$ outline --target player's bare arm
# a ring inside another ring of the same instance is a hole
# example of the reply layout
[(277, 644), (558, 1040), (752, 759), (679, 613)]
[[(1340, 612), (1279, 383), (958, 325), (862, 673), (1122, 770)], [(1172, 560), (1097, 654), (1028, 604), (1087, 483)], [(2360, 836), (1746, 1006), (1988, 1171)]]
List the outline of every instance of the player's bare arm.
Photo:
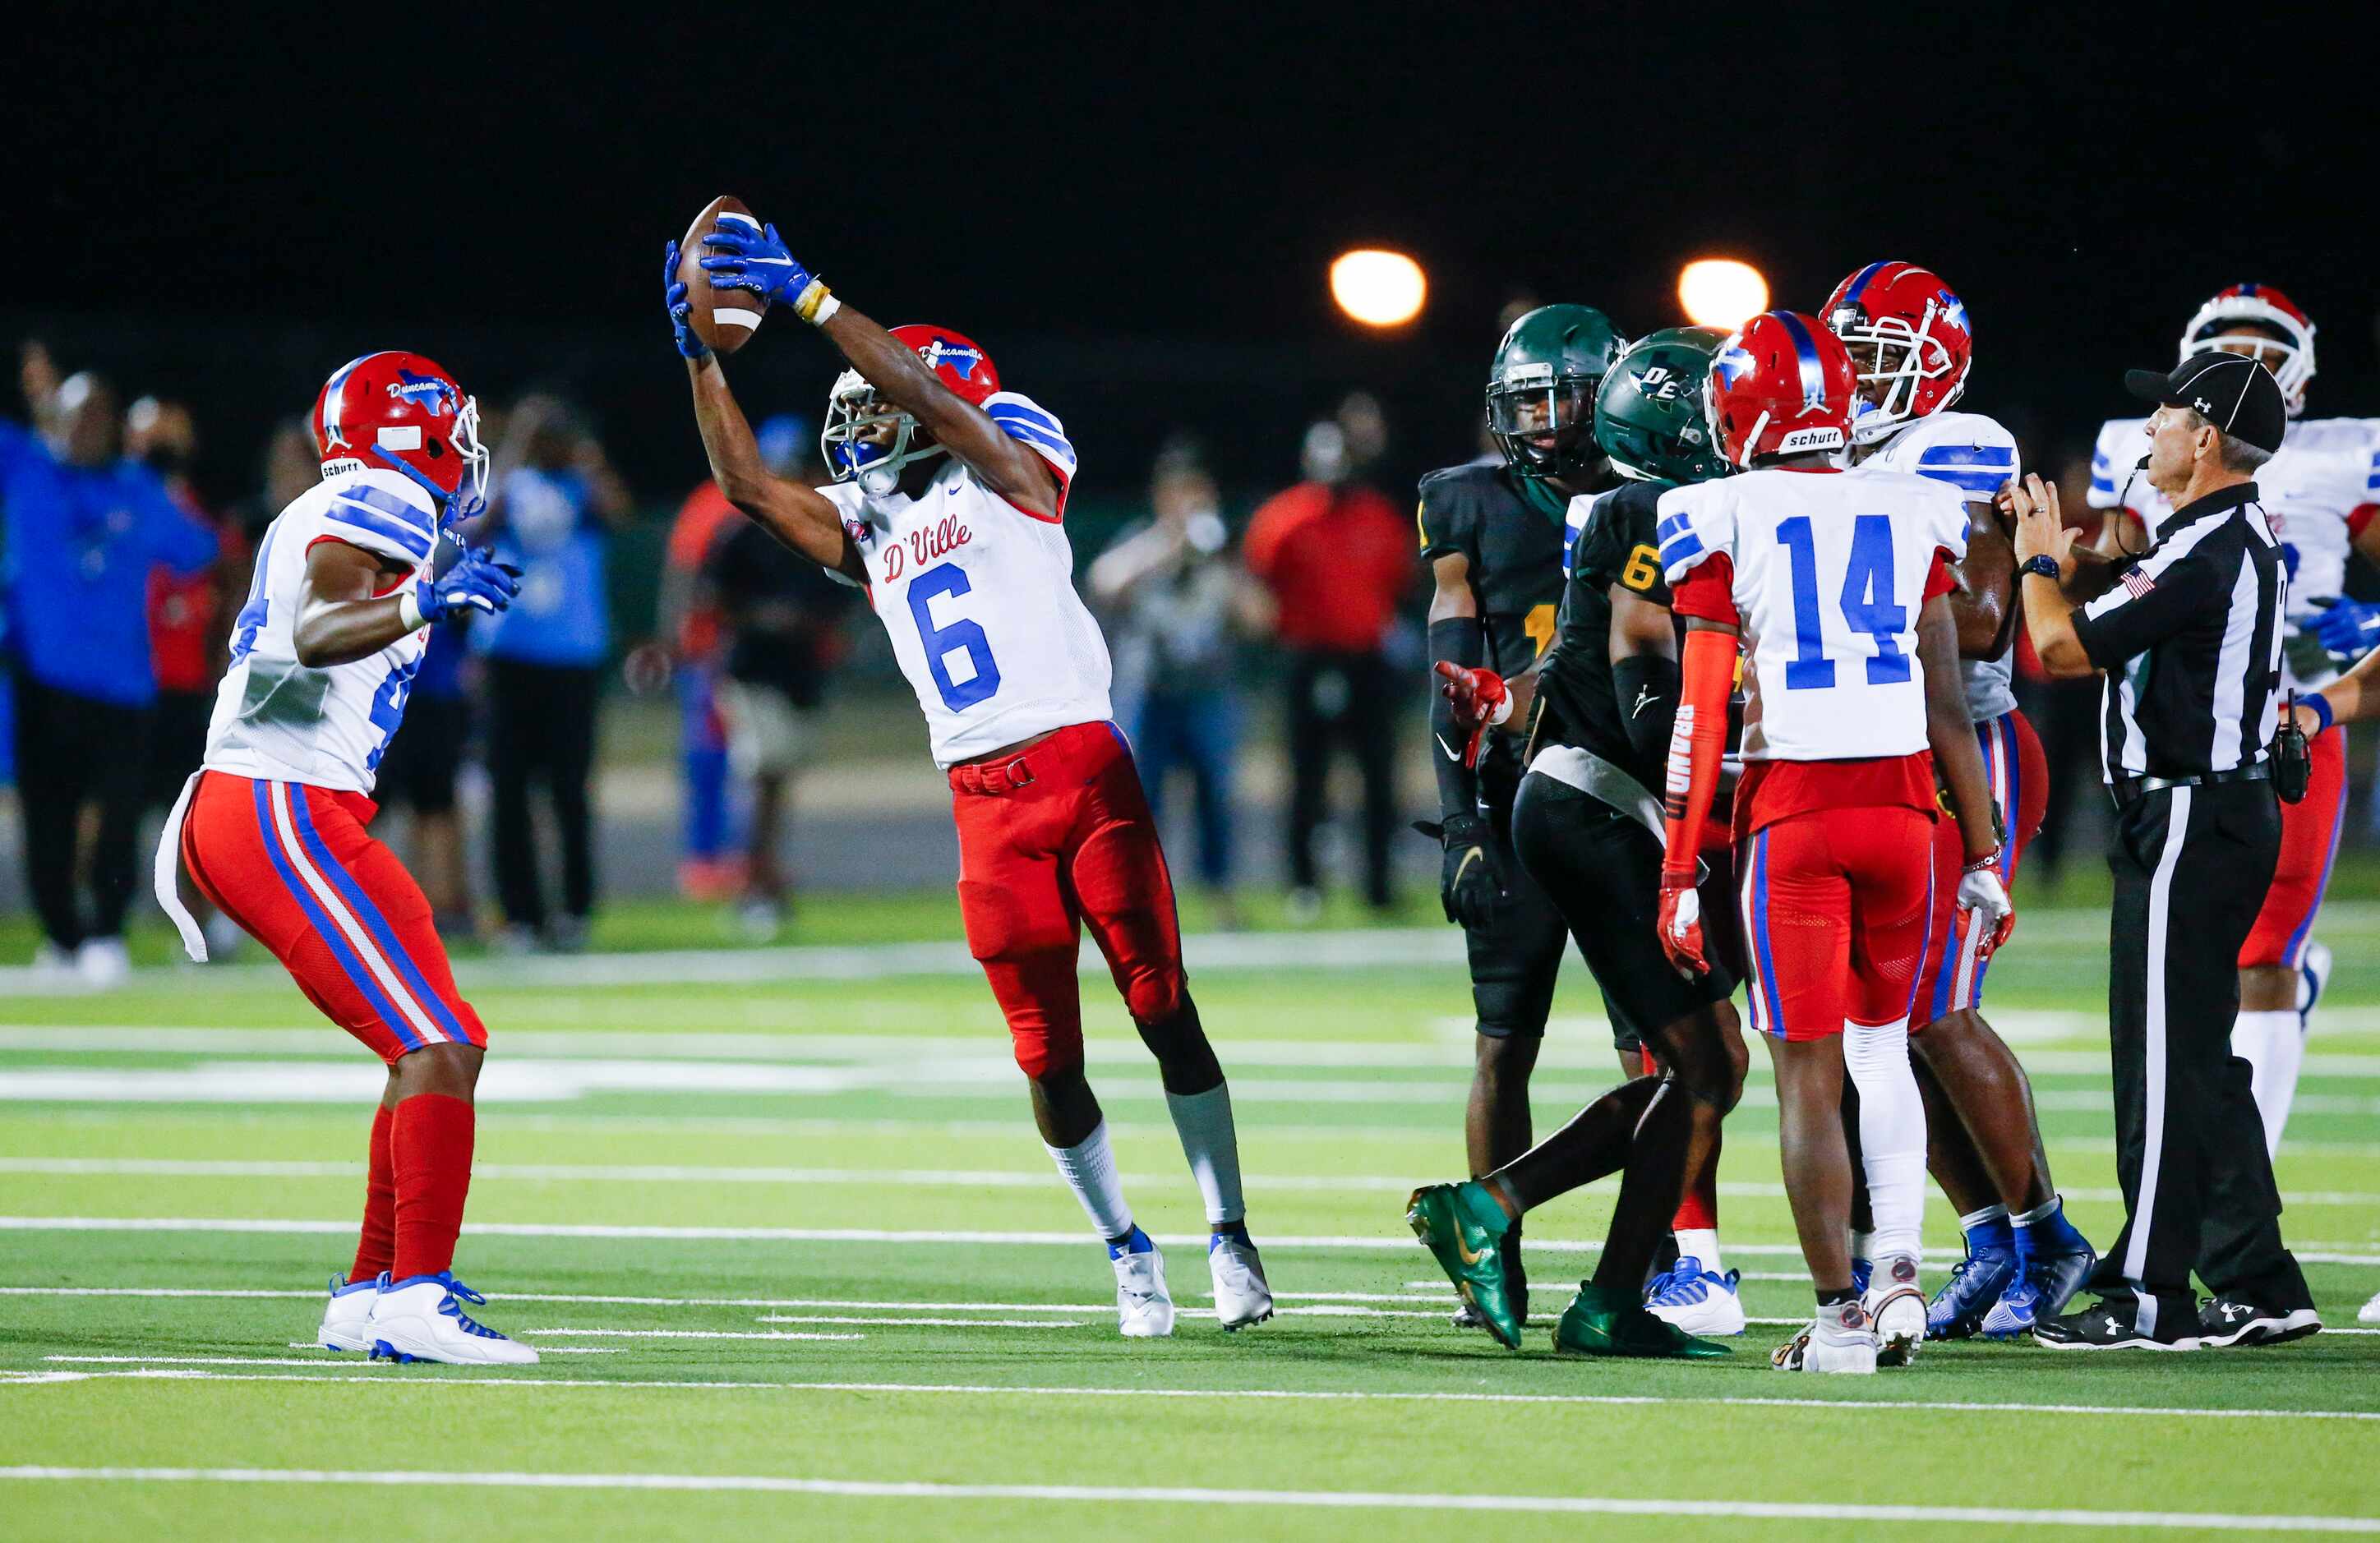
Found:
[(485, 548), (469, 553), (435, 578), (424, 570), (408, 586), (404, 580), (417, 571), (337, 540), (322, 540), (310, 548), (293, 641), (297, 662), (309, 668), (326, 668), (367, 658), (427, 625), (472, 608), (492, 614), (505, 608), (518, 590), (519, 570), (497, 562)]
[(1956, 627), (1959, 654), (1963, 659), (1994, 660), (2002, 656), (2014, 639), (2010, 623), (2014, 607), (2015, 561), (2010, 538), (1993, 503), (1971, 501), (1967, 505), (1970, 520), (1967, 553), (1949, 568), (1957, 587), (1948, 599)]
[(2056, 488), (2035, 474), (2028, 474), (2022, 486), (2011, 487), (2007, 496), (2017, 523), (2013, 544), (2015, 560), (2020, 568), (2035, 556), (2047, 555), (2058, 564), (2061, 578), (2053, 584), (2043, 575), (2026, 575), (2023, 612), (2030, 638), (2045, 671), (2054, 678), (2076, 678), (2093, 674), (2094, 668), (2073, 626), (2072, 614), (2077, 602), (2069, 587), (2077, 568), (2074, 550), (2079, 532), (2064, 526)]
[(1997, 852), (2000, 842), (1999, 824), (1969, 711), (1958, 662), (1961, 652), (1950, 596), (1941, 594), (1926, 601), (1919, 618), (1919, 654), (1925, 680), (1928, 743), (1960, 825), (1966, 857), (1972, 861)]

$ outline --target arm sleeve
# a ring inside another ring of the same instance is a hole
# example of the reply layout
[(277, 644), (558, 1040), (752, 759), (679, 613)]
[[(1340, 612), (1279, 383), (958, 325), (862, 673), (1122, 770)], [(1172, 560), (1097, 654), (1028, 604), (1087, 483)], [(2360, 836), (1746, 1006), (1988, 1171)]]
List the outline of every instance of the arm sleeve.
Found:
[[(1451, 704), (1439, 687), (1439, 680), (1433, 673), (1429, 680), (1429, 728), (1433, 742), (1430, 756), (1436, 777), (1441, 816), (1447, 818), (1477, 813), (1477, 775), (1475, 768), (1464, 765), (1461, 754), (1467, 735), (1454, 725)], [(1481, 666), (1485, 656), (1485, 635), (1477, 617), (1449, 617), (1430, 624), (1427, 637), (1430, 660), (1445, 660), (1470, 669)]]
[(1957, 587), (1948, 565), (1954, 558), (1943, 549), (1937, 548), (1929, 567), (1922, 599), (1928, 601), (1939, 595), (1949, 594)]
[(1682, 662), (1681, 697), (1668, 749), (1665, 783), (1665, 880), (1693, 878), (1723, 754), (1729, 696), (1741, 642), (1735, 635), (1699, 628), (1687, 633)]
[(1702, 563), (1675, 583), (1672, 592), (1672, 611), (1677, 614), (1741, 627), (1741, 616), (1732, 595), (1732, 560), (1721, 553), (1712, 560)]
[(1656, 653), (1626, 655), (1612, 663), (1611, 674), (1625, 731), (1641, 767), (1658, 765), (1670, 747), (1679, 706), (1682, 679), (1681, 665), (1677, 660)]
[(2219, 601), (2216, 573), (2210, 559), (2188, 555), (2151, 576), (2143, 564), (2126, 568), (2114, 587), (2073, 614), (2074, 631), (2091, 663), (2100, 670), (2112, 670), (2204, 617), (2209, 601)]

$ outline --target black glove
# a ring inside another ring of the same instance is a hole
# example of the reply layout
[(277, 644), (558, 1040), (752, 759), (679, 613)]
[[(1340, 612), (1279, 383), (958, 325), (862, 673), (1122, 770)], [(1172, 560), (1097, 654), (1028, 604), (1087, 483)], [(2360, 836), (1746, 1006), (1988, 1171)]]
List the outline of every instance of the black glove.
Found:
[(1474, 813), (1449, 817), (1438, 830), (1444, 848), (1441, 875), (1441, 902), (1448, 921), (1469, 928), (1489, 927), (1509, 895), (1497, 857), (1492, 830), (1488, 820)]

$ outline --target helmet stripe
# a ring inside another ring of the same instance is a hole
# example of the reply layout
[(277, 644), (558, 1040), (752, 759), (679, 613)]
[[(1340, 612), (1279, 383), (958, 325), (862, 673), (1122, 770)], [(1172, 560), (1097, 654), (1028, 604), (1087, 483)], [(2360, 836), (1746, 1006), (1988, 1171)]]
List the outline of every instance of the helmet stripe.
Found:
[(368, 354), (352, 359), (335, 371), (326, 383), (322, 390), (322, 423), (326, 442), (338, 438), (342, 424), (342, 394), (345, 381), (354, 370), (373, 355)]
[(1792, 340), (1796, 350), (1804, 409), (1823, 407), (1826, 396), (1825, 375), (1822, 362), (1814, 339), (1798, 316), (1786, 310), (1770, 313), (1782, 323)]
[(1888, 265), (1887, 261), (1876, 261), (1868, 265), (1853, 277), (1845, 295), (1845, 303), (1857, 303), (1867, 286), (1882, 269)]

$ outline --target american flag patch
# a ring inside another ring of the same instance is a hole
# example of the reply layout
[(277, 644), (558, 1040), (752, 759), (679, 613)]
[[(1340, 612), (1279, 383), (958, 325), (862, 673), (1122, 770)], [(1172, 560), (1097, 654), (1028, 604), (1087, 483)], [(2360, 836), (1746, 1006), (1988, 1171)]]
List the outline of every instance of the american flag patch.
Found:
[(2134, 598), (2143, 598), (2156, 589), (2153, 578), (2136, 567), (2123, 575), (2121, 582), (2126, 590)]

